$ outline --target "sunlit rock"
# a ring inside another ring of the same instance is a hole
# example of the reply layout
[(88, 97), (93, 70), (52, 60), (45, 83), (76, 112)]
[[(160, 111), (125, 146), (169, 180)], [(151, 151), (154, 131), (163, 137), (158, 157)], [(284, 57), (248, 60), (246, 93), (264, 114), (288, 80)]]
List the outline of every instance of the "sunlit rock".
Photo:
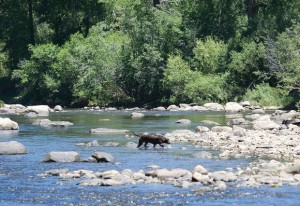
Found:
[(14, 141), (9, 141), (11, 142), (0, 142), (0, 155), (9, 155), (26, 154), (28, 152), (26, 147), (22, 144), (18, 142)]
[(13, 121), (9, 118), (1, 118), (0, 116), (0, 130), (19, 130), (19, 126), (17, 122)]
[(44, 158), (44, 162), (79, 162), (80, 160), (80, 156), (77, 152), (73, 151), (68, 151), (64, 152), (50, 152), (46, 154)]

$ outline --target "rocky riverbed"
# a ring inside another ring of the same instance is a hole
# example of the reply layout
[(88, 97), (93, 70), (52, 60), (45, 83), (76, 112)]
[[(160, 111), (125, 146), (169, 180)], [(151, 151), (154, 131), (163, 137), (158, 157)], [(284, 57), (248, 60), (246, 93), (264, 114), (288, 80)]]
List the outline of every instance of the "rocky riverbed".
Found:
[[(34, 152), (38, 153), (40, 158), (40, 164), (51, 165), (56, 162), (59, 167), (45, 170), (36, 174), (40, 179), (56, 178), (70, 182), (78, 187), (85, 186), (111, 186), (115, 187), (145, 184), (154, 185), (171, 185), (182, 188), (186, 188), (201, 194), (206, 191), (225, 190), (232, 188), (260, 187), (266, 185), (273, 187), (280, 187), (285, 185), (300, 186), (300, 131), (299, 122), (300, 114), (296, 111), (273, 110), (272, 112), (256, 106), (244, 106), (231, 103), (223, 106), (214, 103), (203, 106), (199, 106), (182, 104), (178, 106), (172, 105), (167, 108), (162, 107), (154, 108), (150, 113), (146, 110), (137, 108), (124, 110), (112, 109), (90, 108), (82, 109), (92, 112), (94, 120), (90, 122), (90, 117), (85, 119), (84, 124), (81, 119), (73, 120), (69, 117), (64, 119), (64, 112), (58, 113), (54, 119), (52, 115), (55, 110), (49, 110), (49, 119), (39, 119), (45, 115), (28, 117), (21, 121), (20, 126), (16, 124), (17, 120), (16, 116), (10, 116), (14, 121), (6, 117), (4, 122), (8, 122), (15, 127), (2, 127), (6, 129), (18, 128), (17, 136), (24, 136), (24, 121), (30, 122), (32, 130), (42, 130), (51, 139), (53, 135), (65, 135), (66, 132), (71, 131), (73, 136), (80, 130), (80, 138), (74, 142), (72, 138), (66, 137), (67, 144), (63, 144), (55, 150), (51, 147), (52, 141), (48, 140), (41, 150), (26, 147), (26, 141), (22, 141), (22, 152), (16, 152), (16, 148), (11, 148), (12, 144), (20, 146), (17, 141), (1, 141), (3, 154), (17, 154), (30, 155)], [(123, 167), (130, 158), (136, 158), (137, 154), (157, 153), (175, 153), (179, 156), (189, 150), (198, 151), (189, 156), (200, 161), (189, 169), (176, 164), (176, 154), (174, 158), (174, 167), (164, 165), (163, 158), (160, 165), (149, 164), (146, 169), (138, 164), (134, 167)], [(152, 149), (136, 149), (138, 138), (133, 136), (131, 131), (148, 132), (161, 132), (159, 128), (164, 128), (171, 127), (164, 136), (170, 139), (172, 144), (164, 148)], [(203, 115), (207, 111), (212, 111), (226, 116), (226, 122), (203, 119), (196, 124), (193, 116), (189, 119), (178, 115), (178, 119), (162, 123), (155, 123), (164, 118), (165, 112), (169, 115), (180, 114), (187, 111), (194, 115)], [(236, 160), (245, 158), (249, 160), (249, 164), (236, 167), (228, 167), (221, 170), (212, 170), (200, 163), (202, 160), (209, 159), (220, 161)], [(104, 151), (118, 151), (120, 147), (131, 151), (126, 153), (126, 157), (121, 157), (118, 152), (113, 152), (113, 155)], [(122, 115), (124, 120), (118, 126), (118, 121), (109, 118), (114, 114)], [(32, 108), (28, 111), (24, 108), (19, 114), (26, 114), (33, 112)], [(123, 141), (113, 141), (117, 135)], [(138, 130), (133, 124), (137, 122), (140, 124)], [(143, 129), (144, 122), (147, 122), (147, 129)], [(90, 141), (84, 140), (83, 136), (88, 136)], [(90, 166), (95, 164), (100, 165), (101, 169), (95, 169), (100, 166)], [(177, 147), (184, 142), (184, 147)]]

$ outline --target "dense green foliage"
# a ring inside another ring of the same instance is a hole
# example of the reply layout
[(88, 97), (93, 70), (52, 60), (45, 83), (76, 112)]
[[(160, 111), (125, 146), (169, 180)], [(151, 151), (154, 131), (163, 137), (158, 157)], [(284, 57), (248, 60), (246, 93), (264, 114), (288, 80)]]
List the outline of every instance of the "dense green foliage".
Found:
[(200, 103), (250, 100), (257, 104), (268, 105), (300, 105), (300, 2), (296, 0), (247, 0), (243, 1), (235, 0), (176, 0), (168, 1), (139, 0), (133, 1), (128, 0), (48, 1), (30, 0), (26, 1), (6, 0), (0, 2), (0, 95), (6, 102), (18, 101), (24, 103), (33, 103), (61, 104), (68, 106), (96, 105), (155, 104), (190, 102)]

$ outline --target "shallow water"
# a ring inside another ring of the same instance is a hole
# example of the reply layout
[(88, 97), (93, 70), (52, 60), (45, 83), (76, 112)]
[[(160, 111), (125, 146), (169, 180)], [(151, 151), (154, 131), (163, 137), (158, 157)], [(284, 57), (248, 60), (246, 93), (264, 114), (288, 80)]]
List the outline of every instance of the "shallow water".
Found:
[[(130, 117), (131, 112), (71, 111), (56, 113), (51, 113), (48, 119), (74, 122), (74, 126), (64, 129), (47, 129), (31, 124), (37, 119), (29, 119), (22, 116), (8, 116), (13, 120), (19, 123), (20, 132), (0, 132), (0, 141), (18, 141), (25, 145), (29, 151), (27, 155), (0, 156), (0, 205), (300, 205), (300, 187), (286, 186), (278, 188), (263, 187), (259, 188), (242, 188), (230, 187), (224, 191), (212, 191), (201, 194), (197, 193), (195, 188), (181, 188), (170, 185), (154, 184), (141, 184), (116, 187), (83, 187), (75, 185), (78, 180), (65, 180), (54, 177), (42, 178), (38, 175), (50, 169), (66, 168), (70, 170), (85, 169), (95, 171), (104, 171), (112, 169), (120, 171), (124, 169), (141, 170), (148, 171), (147, 166), (155, 164), (163, 168), (181, 168), (192, 170), (196, 165), (201, 164), (210, 171), (216, 171), (228, 168), (246, 167), (253, 159), (242, 159), (220, 160), (216, 158), (210, 159), (197, 159), (190, 156), (197, 151), (208, 151), (215, 155), (219, 152), (203, 148), (195, 148), (188, 143), (180, 143), (172, 144), (170, 148), (162, 149), (140, 149), (124, 147), (127, 142), (137, 142), (138, 138), (130, 138), (123, 135), (98, 135), (89, 133), (89, 129), (101, 127), (120, 129), (126, 129), (140, 133), (146, 132), (157, 133), (163, 133), (170, 132), (176, 129), (189, 129), (193, 131), (201, 120), (210, 120), (225, 124), (228, 120), (222, 112), (144, 112), (147, 116), (138, 120)], [(117, 164), (93, 163), (42, 163), (45, 154), (51, 151), (77, 151), (83, 159), (89, 157), (96, 150), (110, 153), (116, 158)], [(77, 143), (90, 142), (97, 139), (100, 144), (111, 141), (120, 143), (120, 147), (90, 147), (76, 146)], [(179, 125), (174, 122), (182, 118), (190, 119), (193, 123), (189, 125)], [(183, 151), (183, 147), (188, 148)]]

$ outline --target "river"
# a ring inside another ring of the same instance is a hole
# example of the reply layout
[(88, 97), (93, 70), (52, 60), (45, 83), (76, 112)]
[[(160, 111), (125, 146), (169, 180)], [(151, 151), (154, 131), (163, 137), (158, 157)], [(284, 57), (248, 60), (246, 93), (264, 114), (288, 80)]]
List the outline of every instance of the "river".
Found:
[[(167, 148), (147, 149), (138, 149), (123, 146), (129, 142), (138, 142), (138, 138), (128, 137), (124, 135), (100, 135), (92, 134), (88, 131), (93, 128), (102, 128), (125, 129), (140, 133), (146, 132), (157, 133), (166, 133), (178, 129), (188, 129), (193, 131), (201, 120), (212, 120), (225, 125), (228, 120), (223, 112), (164, 112), (144, 111), (145, 117), (132, 119), (129, 111), (116, 111), (112, 112), (100, 111), (88, 111), (70, 110), (50, 114), (49, 119), (55, 121), (70, 121), (75, 125), (62, 129), (48, 129), (32, 124), (36, 119), (26, 118), (22, 115), (11, 115), (10, 118), (18, 123), (20, 127), (19, 132), (0, 132), (0, 141), (18, 141), (26, 146), (29, 153), (25, 155), (0, 155), (0, 206), (25, 205), (107, 205), (245, 205), (300, 205), (300, 187), (287, 185), (277, 188), (265, 186), (257, 188), (239, 188), (232, 186), (223, 191), (218, 190), (199, 193), (193, 188), (182, 188), (171, 185), (153, 184), (139, 184), (115, 187), (85, 186), (75, 185), (79, 180), (69, 179), (60, 179), (56, 177), (49, 177), (43, 178), (39, 175), (50, 169), (66, 169), (73, 170), (83, 169), (95, 171), (117, 170), (130, 169), (134, 171), (142, 170), (149, 171), (148, 165), (157, 165), (166, 169), (181, 168), (191, 170), (197, 165), (202, 165), (211, 172), (231, 168), (246, 167), (254, 159), (237, 159), (221, 160), (217, 158), (207, 159), (197, 159), (191, 156), (197, 151), (208, 151), (215, 155), (219, 153), (206, 148), (196, 148), (188, 143), (176, 143)], [(105, 163), (43, 163), (44, 156), (50, 151), (77, 151), (82, 158), (88, 158), (95, 150), (110, 153), (116, 158), (117, 164)], [(90, 147), (80, 146), (76, 144), (89, 142), (96, 140), (101, 144), (108, 142), (117, 142), (121, 145), (117, 147)], [(179, 119), (188, 119), (193, 122), (188, 125), (181, 125), (174, 122)]]

